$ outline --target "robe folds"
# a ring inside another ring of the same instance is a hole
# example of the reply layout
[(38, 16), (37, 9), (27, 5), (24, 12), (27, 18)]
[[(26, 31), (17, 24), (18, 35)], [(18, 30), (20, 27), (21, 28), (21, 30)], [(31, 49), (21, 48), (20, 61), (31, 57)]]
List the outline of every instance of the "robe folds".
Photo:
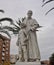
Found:
[(38, 22), (34, 19), (30, 18), (32, 19), (26, 19), (22, 22), (25, 23), (27, 27), (26, 26), (27, 35), (28, 33), (29, 42), (29, 46), (28, 44), (29, 51), (28, 55), (30, 59), (40, 59), (40, 53), (37, 40), (37, 36), (36, 31), (31, 31), (32, 27), (33, 28), (37, 29)]

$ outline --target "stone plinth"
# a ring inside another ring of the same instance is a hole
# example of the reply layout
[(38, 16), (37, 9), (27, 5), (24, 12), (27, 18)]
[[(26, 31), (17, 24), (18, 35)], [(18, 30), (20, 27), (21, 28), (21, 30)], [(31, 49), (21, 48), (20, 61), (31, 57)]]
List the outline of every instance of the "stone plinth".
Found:
[(14, 65), (41, 65), (41, 63), (39, 62), (16, 62), (16, 64)]

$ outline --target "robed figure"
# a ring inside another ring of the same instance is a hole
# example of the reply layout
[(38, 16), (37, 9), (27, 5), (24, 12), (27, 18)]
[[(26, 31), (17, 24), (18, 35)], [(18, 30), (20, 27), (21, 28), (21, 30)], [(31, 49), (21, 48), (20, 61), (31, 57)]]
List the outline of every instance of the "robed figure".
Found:
[[(30, 10), (27, 12), (27, 17), (23, 22), (25, 25), (26, 23), (26, 30), (25, 28), (26, 32), (26, 33), (28, 37), (28, 44), (27, 42), (28, 46), (27, 44), (28, 51), (27, 49), (28, 54), (27, 52), (28, 59), (27, 57), (28, 61), (34, 60), (32, 61), (40, 61), (40, 53), (38, 44), (37, 40), (37, 36), (36, 31), (39, 26), (38, 22), (34, 19), (32, 17), (33, 12)], [(21, 36), (21, 38), (22, 38), (22, 37)], [(19, 41), (19, 40), (18, 39), (18, 41)]]
[(33, 20), (32, 15), (33, 13), (30, 9), (27, 14), (27, 18), (22, 22), (25, 23), (27, 27), (26, 26), (27, 34), (29, 37), (29, 43), (28, 48), (29, 46), (29, 51), (28, 56), (29, 54), (29, 59), (33, 60), (31, 59), (38, 61), (36, 60), (40, 60), (40, 53), (37, 40), (37, 36), (36, 31), (39, 26), (38, 22), (34, 19)]

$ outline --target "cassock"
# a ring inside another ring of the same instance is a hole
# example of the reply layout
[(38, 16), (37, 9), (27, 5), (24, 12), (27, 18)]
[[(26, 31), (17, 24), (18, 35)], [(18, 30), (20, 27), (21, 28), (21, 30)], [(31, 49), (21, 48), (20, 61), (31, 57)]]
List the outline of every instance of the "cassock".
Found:
[(27, 33), (29, 38), (29, 45), (28, 46), (29, 50), (29, 54), (28, 52), (29, 59), (40, 59), (40, 53), (37, 40), (36, 29), (35, 31), (31, 31), (32, 27), (33, 28), (37, 29), (38, 25), (37, 27), (38, 23), (35, 19), (30, 18), (32, 19), (26, 19), (22, 22), (25, 23), (27, 27), (26, 28)]

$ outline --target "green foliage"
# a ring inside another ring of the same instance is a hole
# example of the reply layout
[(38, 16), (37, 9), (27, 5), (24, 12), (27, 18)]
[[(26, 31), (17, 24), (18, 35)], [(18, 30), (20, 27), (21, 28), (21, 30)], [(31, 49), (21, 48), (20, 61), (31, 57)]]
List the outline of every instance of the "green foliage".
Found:
[(50, 65), (54, 65), (54, 52), (49, 59), (50, 61)]
[(54, 52), (49, 59), (51, 60), (49, 61), (54, 61)]

